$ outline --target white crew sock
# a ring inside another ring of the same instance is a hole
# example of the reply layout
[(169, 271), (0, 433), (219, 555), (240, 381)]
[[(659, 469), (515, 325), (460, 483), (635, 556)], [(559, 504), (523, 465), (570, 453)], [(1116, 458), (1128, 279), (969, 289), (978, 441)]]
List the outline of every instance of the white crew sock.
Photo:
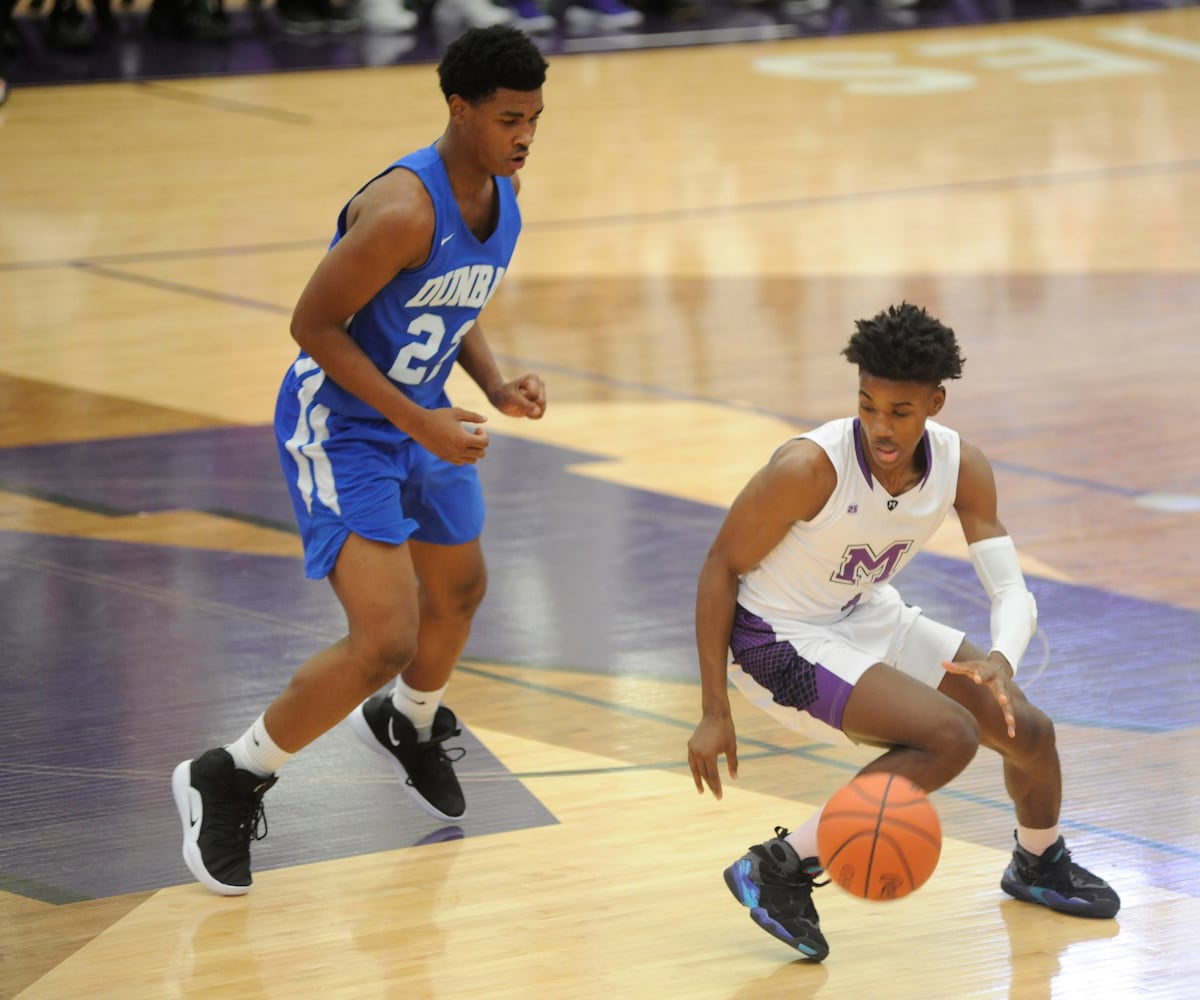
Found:
[(798, 828), (787, 835), (785, 839), (788, 844), (792, 846), (801, 860), (818, 857), (817, 840), (817, 831), (819, 822), (824, 806), (813, 814)]
[(1017, 841), (1022, 848), (1036, 857), (1039, 857), (1059, 839), (1059, 825), (1046, 829), (1034, 829), (1017, 825)]
[(398, 677), (391, 695), (392, 702), (396, 709), (411, 721), (416, 730), (419, 743), (431, 739), (434, 718), (442, 697), (448, 684), (434, 691), (424, 692), (411, 688), (404, 682), (403, 677)]
[(278, 747), (265, 728), (264, 718), (261, 714), (242, 736), (235, 742), (224, 747), (232, 757), (236, 767), (264, 777), (275, 773), (292, 755)]

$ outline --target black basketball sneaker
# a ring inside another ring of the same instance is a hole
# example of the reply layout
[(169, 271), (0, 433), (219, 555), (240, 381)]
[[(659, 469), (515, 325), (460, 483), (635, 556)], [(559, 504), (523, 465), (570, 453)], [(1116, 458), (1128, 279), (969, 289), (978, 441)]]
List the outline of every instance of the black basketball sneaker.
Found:
[(262, 840), (268, 833), (262, 797), (278, 780), (275, 776), (262, 777), (236, 767), (230, 754), (222, 747), (207, 751), (195, 759), (182, 762), (175, 768), (172, 777), (172, 793), (183, 824), (183, 857), (189, 870), (206, 888), (223, 895), (242, 895), (251, 889), (250, 840)]
[(777, 826), (775, 837), (759, 845), (753, 845), (745, 855), (724, 871), (725, 882), (736, 899), (750, 910), (750, 916), (758, 926), (813, 961), (822, 961), (829, 953), (828, 945), (820, 930), (818, 914), (812, 900), (812, 889), (828, 883), (815, 881), (823, 872), (817, 857), (802, 859), (786, 840), (788, 830)]
[(1039, 857), (1028, 852), (1017, 843), (1014, 848), (1012, 859), (1002, 876), (1001, 888), (1016, 899), (1040, 904), (1061, 913), (1096, 918), (1113, 918), (1120, 909), (1120, 901), (1116, 892), (1103, 880), (1072, 861), (1070, 853), (1061, 837)]
[(413, 723), (395, 707), (389, 692), (372, 696), (351, 714), (350, 721), (355, 732), (366, 745), (390, 760), (394, 770), (416, 803), (429, 814), (444, 821), (453, 821), (464, 817), (466, 809), (464, 795), (452, 765), (466, 753), (462, 747), (445, 748), (445, 741), (462, 734), (454, 714), (446, 705), (437, 707), (430, 740), (420, 741)]

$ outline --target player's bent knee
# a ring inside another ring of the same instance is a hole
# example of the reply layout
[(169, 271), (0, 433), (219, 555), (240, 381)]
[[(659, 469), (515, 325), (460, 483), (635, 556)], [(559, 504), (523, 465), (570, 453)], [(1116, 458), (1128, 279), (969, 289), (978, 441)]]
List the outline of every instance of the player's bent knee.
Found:
[(484, 575), (462, 591), (458, 596), (459, 613), (468, 617), (472, 617), (481, 605), (485, 596), (487, 587), (487, 579)]
[(1016, 718), (1016, 736), (1013, 749), (1017, 755), (1035, 756), (1049, 752), (1053, 752), (1056, 746), (1056, 733), (1054, 723), (1045, 713), (1033, 706), (1027, 703), (1017, 706), (1015, 714)]
[(981, 741), (981, 730), (978, 721), (966, 709), (950, 713), (943, 719), (938, 720), (934, 737), (934, 744), (930, 749), (950, 766), (955, 766), (959, 772), (970, 764), (978, 751)]
[(373, 691), (390, 682), (408, 667), (415, 656), (416, 650), (415, 636), (398, 635), (385, 638), (378, 637), (369, 643), (363, 643), (358, 646), (356, 660), (363, 675), (365, 685)]
[(485, 574), (436, 594), (428, 591), (423, 596), (422, 614), (428, 617), (446, 619), (472, 619), (481, 604), (486, 593), (487, 579)]

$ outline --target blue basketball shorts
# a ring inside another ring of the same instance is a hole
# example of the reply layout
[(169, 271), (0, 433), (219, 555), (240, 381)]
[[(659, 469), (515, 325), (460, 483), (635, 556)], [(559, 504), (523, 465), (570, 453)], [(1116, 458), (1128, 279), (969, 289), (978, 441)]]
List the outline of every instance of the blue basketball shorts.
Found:
[(306, 577), (320, 580), (331, 572), (348, 534), (399, 545), (410, 539), (441, 545), (461, 544), (479, 538), (484, 522), (484, 502), (477, 471), (473, 465), (456, 466), (439, 459), (385, 419), (373, 420), (337, 414), (311, 398), (324, 374), (315, 371), (315, 377), (297, 378), (293, 371), (285, 379), (276, 404), (275, 431), (281, 463), (303, 542)]

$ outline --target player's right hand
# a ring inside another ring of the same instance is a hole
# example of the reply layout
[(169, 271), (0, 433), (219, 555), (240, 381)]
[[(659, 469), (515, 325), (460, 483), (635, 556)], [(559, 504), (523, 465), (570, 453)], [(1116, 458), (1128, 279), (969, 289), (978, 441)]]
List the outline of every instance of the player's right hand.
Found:
[(730, 779), (736, 780), (738, 766), (735, 728), (731, 718), (724, 716), (704, 716), (698, 725), (688, 743), (688, 761), (698, 793), (702, 794), (706, 783), (716, 799), (722, 799), (722, 786), (719, 764), (719, 756), (725, 754)]
[(410, 432), (412, 437), (436, 456), (454, 465), (474, 464), (484, 457), (490, 440), (483, 426), (487, 418), (480, 414), (455, 406), (428, 411), (428, 418), (416, 432)]
[(1012, 691), (1014, 684), (1011, 666), (1000, 652), (993, 652), (984, 660), (943, 661), (942, 666), (949, 672), (968, 677), (977, 685), (988, 687), (1003, 712), (1008, 736), (1013, 739), (1016, 734), (1016, 721), (1013, 707), (1014, 699)]

